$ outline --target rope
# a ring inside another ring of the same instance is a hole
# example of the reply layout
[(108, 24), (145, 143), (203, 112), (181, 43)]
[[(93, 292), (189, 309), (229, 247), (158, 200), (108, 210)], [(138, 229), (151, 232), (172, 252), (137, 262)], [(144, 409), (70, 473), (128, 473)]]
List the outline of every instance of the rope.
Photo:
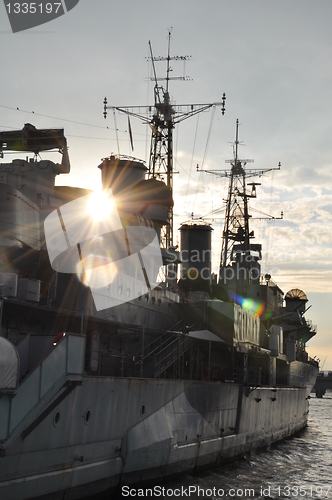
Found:
[(119, 156), (120, 154), (120, 149), (119, 145), (118, 132), (117, 128), (116, 119), (115, 109), (113, 107), (113, 114), (115, 127), (116, 137), (118, 152)]
[(210, 140), (213, 121), (215, 114), (216, 107), (214, 106), (213, 106), (210, 123), (207, 139), (202, 164), (202, 169), (204, 166), (205, 161), (207, 154), (208, 148)]
[(186, 193), (185, 200), (184, 208), (184, 212), (185, 212), (188, 194), (191, 177), (192, 172), (192, 168), (196, 143), (198, 130), (199, 120), (200, 115), (198, 113), (197, 118), (197, 120), (195, 132), (193, 147), (192, 153), (190, 166), (188, 178)]
[[(274, 233), (274, 228), (275, 226), (273, 218), (272, 220), (272, 224), (273, 222), (272, 230), (269, 224), (268, 226), (267, 237), (267, 271), (269, 271), (270, 267), (271, 253), (273, 245)], [(274, 173), (272, 170), (271, 180), (270, 197), (269, 211), (271, 214), (271, 209), (272, 199), (273, 187)]]
[[(213, 106), (213, 110), (212, 110), (210, 123), (205, 149), (202, 162), (202, 169), (203, 169), (208, 150), (211, 134), (212, 126), (215, 113), (215, 106)], [(199, 181), (197, 184), (195, 195), (194, 199), (192, 212), (194, 213), (194, 210), (196, 202), (199, 187), (201, 183), (202, 177), (202, 170), (200, 173)], [(203, 212), (204, 210), (204, 197), (203, 199)], [(205, 191), (205, 189), (203, 193), (204, 195)]]
[[(0, 108), (6, 109), (14, 111), (18, 111), (24, 113), (32, 114), (38, 116), (49, 118), (55, 120), (60, 120), (66, 122), (82, 125), (91, 127), (95, 128), (108, 129), (109, 127), (95, 125), (77, 121), (52, 116), (39, 113), (32, 111), (23, 110), (18, 107), (15, 107), (17, 108), (1, 105), (0, 104)], [(11, 128), (13, 127), (8, 127)]]

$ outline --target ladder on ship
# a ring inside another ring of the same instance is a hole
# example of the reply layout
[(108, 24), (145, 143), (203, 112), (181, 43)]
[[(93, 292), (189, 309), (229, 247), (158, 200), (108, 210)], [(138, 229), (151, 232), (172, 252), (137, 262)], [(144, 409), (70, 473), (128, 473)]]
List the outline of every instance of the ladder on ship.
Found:
[(153, 363), (153, 374), (154, 378), (158, 378), (168, 369), (173, 365), (178, 364), (178, 371), (180, 371), (181, 358), (194, 344), (196, 340), (182, 333), (168, 331), (155, 339), (142, 349), (135, 355), (136, 362), (135, 363), (135, 372), (141, 372), (142, 376), (145, 363)]

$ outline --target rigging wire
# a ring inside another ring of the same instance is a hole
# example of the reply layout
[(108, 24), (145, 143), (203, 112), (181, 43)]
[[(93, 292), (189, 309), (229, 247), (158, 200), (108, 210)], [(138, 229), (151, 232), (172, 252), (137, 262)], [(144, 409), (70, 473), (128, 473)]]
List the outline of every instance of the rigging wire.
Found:
[(201, 217), (201, 218), (205, 218), (213, 216), (215, 214), (222, 213), (220, 212), (226, 211), (226, 208), (224, 207), (219, 207), (215, 209), (214, 209), (209, 212), (208, 212)]
[(192, 168), (194, 156), (195, 149), (196, 145), (199, 122), (199, 118), (200, 116), (198, 113), (197, 118), (196, 127), (195, 131), (193, 147), (192, 153), (190, 166), (187, 184), (185, 201), (184, 208), (184, 212), (186, 208), (186, 206), (189, 188), (192, 172)]
[(115, 110), (113, 107), (113, 114), (115, 127), (116, 135), (117, 146), (118, 150), (118, 154), (120, 155), (120, 149), (118, 135), (117, 129), (116, 118)]
[[(80, 139), (84, 139), (102, 141), (108, 141), (113, 140), (109, 137), (101, 137), (85, 136), (70, 134), (66, 134), (66, 137), (76, 138)], [(17, 127), (7, 126), (9, 125), (1, 125), (0, 123), (0, 128), (4, 128), (6, 130), (8, 129), (17, 130)], [(139, 139), (134, 142), (145, 142), (145, 139)], [(127, 139), (119, 139), (119, 142), (127, 142)], [(6, 154), (11, 154), (7, 150)], [(16, 154), (18, 153), (13, 153)]]
[(203, 173), (201, 169), (200, 173), (196, 188), (195, 193), (193, 204), (192, 210), (192, 214), (194, 214), (195, 207), (198, 191), (199, 187), (201, 186), (202, 178)]
[(4, 125), (0, 125), (1, 128), (7, 129), (11, 129), (16, 130), (17, 127), (15, 127)]
[[(146, 59), (147, 59), (148, 64), (148, 68), (147, 89), (146, 104), (147, 108), (149, 106), (150, 92), (151, 70), (151, 66), (149, 58), (150, 54), (150, 49), (148, 45), (148, 55)], [(149, 142), (149, 127), (146, 123), (145, 128), (145, 157), (147, 160), (149, 151), (148, 152)]]
[[(266, 271), (269, 272), (271, 263), (271, 253), (273, 244), (274, 230), (274, 221), (272, 220), (273, 227), (272, 225), (272, 229), (268, 223), (266, 239), (266, 244), (267, 250), (265, 255), (267, 256), (266, 261)], [(271, 179), (270, 192), (269, 211), (271, 212), (272, 199), (273, 187), (274, 172), (272, 171)]]
[(30, 111), (21, 109), (17, 106), (16, 108), (3, 105), (0, 104), (0, 108), (7, 109), (13, 111), (18, 111), (22, 113), (33, 114), (33, 115), (48, 118), (55, 120), (59, 120), (65, 122), (96, 128), (104, 129), (109, 129), (108, 125), (107, 127), (103, 126), (81, 122), (63, 118), (56, 117), (49, 115), (33, 112), (35, 111)]
[[(78, 138), (83, 139), (89, 139), (94, 140), (109, 141), (113, 139), (111, 138), (94, 137), (90, 136), (83, 136), (68, 134), (66, 134), (66, 137)], [(119, 139), (119, 142), (128, 142), (128, 139)], [(135, 142), (146, 142), (142, 139), (138, 140), (135, 140)], [(130, 143), (130, 138), (129, 140), (129, 145)]]
[(209, 128), (208, 133), (205, 149), (203, 158), (202, 163), (202, 170), (204, 167), (206, 158), (210, 141), (212, 128), (214, 118), (215, 114), (216, 107), (214, 106), (213, 106)]
[[(179, 133), (179, 124), (176, 128), (176, 136), (175, 147), (175, 151), (173, 153), (173, 172), (172, 174), (174, 179), (174, 163), (177, 162), (178, 153), (178, 149)], [(174, 187), (174, 182), (173, 185)]]
[[(212, 110), (210, 124), (208, 132), (207, 140), (202, 163), (202, 168), (204, 168), (205, 162), (207, 156), (208, 148), (209, 147), (213, 123), (216, 109), (214, 105)], [(206, 195), (206, 190), (207, 192), (206, 186), (206, 182), (204, 183), (203, 198), (203, 211), (205, 211)], [(212, 207), (213, 205), (213, 197), (211, 197), (212, 203)], [(203, 178), (206, 180), (206, 177)]]
[[(259, 214), (263, 215), (267, 218), (272, 220), (276, 218), (275, 217), (261, 210), (253, 208), (252, 206), (250, 209), (251, 212), (255, 212)], [(262, 239), (261, 237), (260, 239)]]
[[(275, 229), (275, 222), (276, 221), (272, 220), (271, 237), (269, 248), (268, 260), (269, 268), (271, 263), (273, 245)], [(271, 183), (270, 202), (270, 211), (271, 213), (272, 204), (273, 186), (274, 176), (274, 172), (272, 171), (271, 179)]]
[[(260, 209), (256, 209), (251, 207), (251, 211), (255, 211), (259, 213), (265, 213), (262, 211), (263, 201), (263, 189), (259, 189), (259, 198), (256, 193), (256, 195), (257, 203)], [(263, 241), (264, 237), (263, 231), (262, 229), (262, 225), (261, 221), (257, 221), (259, 222), (255, 228), (255, 235), (257, 230), (257, 235), (254, 237), (259, 241)]]
[[(195, 195), (193, 203), (192, 213), (194, 213), (195, 206), (197, 198), (198, 190), (201, 184), (203, 178), (202, 175), (205, 162), (208, 150), (209, 143), (210, 141), (211, 133), (215, 111), (215, 106), (213, 106), (209, 128), (206, 143), (205, 149), (202, 161), (202, 167), (201, 165), (199, 180), (197, 184)], [(203, 194), (203, 211), (204, 209), (204, 192)]]
[[(128, 129), (119, 129), (116, 124), (116, 120), (114, 116), (115, 125), (114, 129), (110, 127), (106, 126), (102, 126), (89, 123), (72, 120), (53, 116), (26, 110), (21, 109), (17, 106), (16, 108), (0, 104), (0, 108), (7, 109), (13, 111), (18, 111), (27, 114), (31, 114), (37, 116), (74, 124), (84, 126), (106, 130), (115, 131), (118, 151), (120, 155), (120, 147), (119, 143), (126, 141), (127, 143), (127, 139), (119, 139), (118, 134), (119, 132), (128, 134)], [(103, 141), (109, 141), (111, 138), (106, 138), (87, 136), (82, 136), (70, 134), (66, 134), (66, 137), (70, 137), (86, 139)], [(14, 127), (5, 125), (0, 125), (1, 128), (16, 130), (18, 127)], [(145, 141), (147, 145), (146, 138), (148, 131), (144, 134), (138, 133), (135, 135), (144, 135), (146, 139), (139, 139), (135, 142)]]

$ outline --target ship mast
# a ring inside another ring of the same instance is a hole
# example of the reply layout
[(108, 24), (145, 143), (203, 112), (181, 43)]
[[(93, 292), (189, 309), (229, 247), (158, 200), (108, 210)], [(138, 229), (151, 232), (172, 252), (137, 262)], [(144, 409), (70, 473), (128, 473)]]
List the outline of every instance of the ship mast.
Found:
[[(212, 107), (220, 106), (223, 116), (225, 111), (225, 103), (226, 97), (224, 92), (221, 102), (210, 103), (206, 104), (196, 104), (176, 105), (172, 103), (169, 91), (169, 82), (172, 80), (188, 80), (187, 76), (170, 76), (172, 71), (170, 61), (187, 61), (191, 56), (170, 56), (171, 36), (171, 32), (168, 33), (168, 49), (166, 57), (154, 57), (152, 50), (151, 43), (149, 42), (150, 57), (148, 59), (152, 62), (154, 87), (154, 106), (133, 106), (127, 107), (111, 106), (107, 106), (107, 98), (104, 99), (104, 117), (106, 118), (108, 109), (116, 110), (122, 113), (138, 118), (150, 126), (152, 132), (151, 139), (148, 173), (148, 178), (154, 178), (163, 180), (169, 188), (173, 195), (173, 130), (177, 124), (195, 115)], [(162, 246), (166, 248), (173, 246), (173, 209), (171, 206), (168, 216), (168, 221), (164, 237), (161, 242)], [(155, 62), (166, 61), (166, 77), (162, 78), (157, 78), (156, 66)], [(164, 87), (160, 83), (163, 79), (166, 83)]]
[[(230, 164), (232, 168), (224, 170), (203, 170), (216, 176), (229, 178), (229, 185), (226, 206), (225, 220), (222, 241), (222, 247), (220, 259), (219, 276), (219, 283), (225, 282), (225, 269), (235, 263), (240, 266), (245, 272), (245, 280), (248, 284), (250, 281), (251, 272), (254, 262), (261, 259), (261, 245), (257, 244), (252, 244), (251, 241), (254, 237), (254, 231), (250, 231), (249, 224), (250, 215), (248, 209), (248, 203), (250, 198), (256, 198), (256, 186), (261, 184), (255, 182), (247, 183), (247, 179), (256, 176), (260, 177), (266, 173), (275, 170), (280, 170), (280, 162), (277, 168), (261, 169), (245, 169), (246, 163), (251, 163), (255, 160), (249, 159), (239, 159), (238, 153), (239, 139), (239, 120), (236, 120), (236, 137), (234, 145), (234, 159), (225, 161)], [(251, 186), (251, 191), (247, 191), (247, 186)], [(261, 219), (267, 217), (258, 217)], [(269, 219), (274, 217), (268, 216)]]
[[(170, 60), (187, 60), (190, 56), (170, 56), (170, 42), (171, 38), (169, 32), (167, 57), (154, 57), (150, 41), (149, 40), (150, 59), (152, 63), (154, 86), (154, 102), (155, 112), (152, 118), (150, 125), (152, 131), (148, 172), (148, 178), (166, 178), (166, 184), (173, 194), (173, 135), (174, 123), (173, 119), (175, 112), (171, 102), (169, 91), (170, 71)], [(164, 89), (158, 82), (156, 71), (155, 62), (167, 60), (166, 79), (166, 88)], [(170, 207), (168, 224), (166, 230), (165, 247), (167, 248), (173, 245), (173, 207)], [(182, 77), (174, 77), (178, 80)], [(186, 80), (186, 77), (181, 78)]]
[(250, 239), (254, 237), (253, 232), (249, 232), (248, 198), (256, 198), (256, 183), (252, 183), (252, 191), (249, 195), (246, 188), (246, 172), (243, 167), (248, 163), (254, 161), (249, 159), (244, 160), (240, 160), (238, 156), (239, 136), (239, 122), (237, 119), (236, 124), (236, 137), (234, 151), (234, 160), (226, 160), (231, 164), (229, 188), (227, 201), (221, 254), (220, 267), (225, 267), (230, 264), (234, 257), (234, 246), (240, 248), (244, 255), (248, 255), (250, 248)]

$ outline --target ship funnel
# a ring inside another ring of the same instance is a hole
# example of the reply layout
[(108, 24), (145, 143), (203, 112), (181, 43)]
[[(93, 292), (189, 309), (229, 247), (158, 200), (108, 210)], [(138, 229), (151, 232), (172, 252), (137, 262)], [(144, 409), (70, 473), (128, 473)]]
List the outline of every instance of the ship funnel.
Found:
[(210, 286), (211, 274), (211, 235), (212, 229), (210, 224), (200, 221), (196, 221), (191, 223), (182, 224), (180, 228), (181, 236), (181, 281), (185, 288), (192, 289), (208, 290)]
[(103, 159), (101, 164), (97, 167), (101, 169), (102, 179), (102, 188), (107, 189), (111, 188), (114, 196), (124, 193), (140, 181), (144, 179), (145, 173), (147, 170), (143, 162), (133, 158), (122, 156), (112, 156)]

